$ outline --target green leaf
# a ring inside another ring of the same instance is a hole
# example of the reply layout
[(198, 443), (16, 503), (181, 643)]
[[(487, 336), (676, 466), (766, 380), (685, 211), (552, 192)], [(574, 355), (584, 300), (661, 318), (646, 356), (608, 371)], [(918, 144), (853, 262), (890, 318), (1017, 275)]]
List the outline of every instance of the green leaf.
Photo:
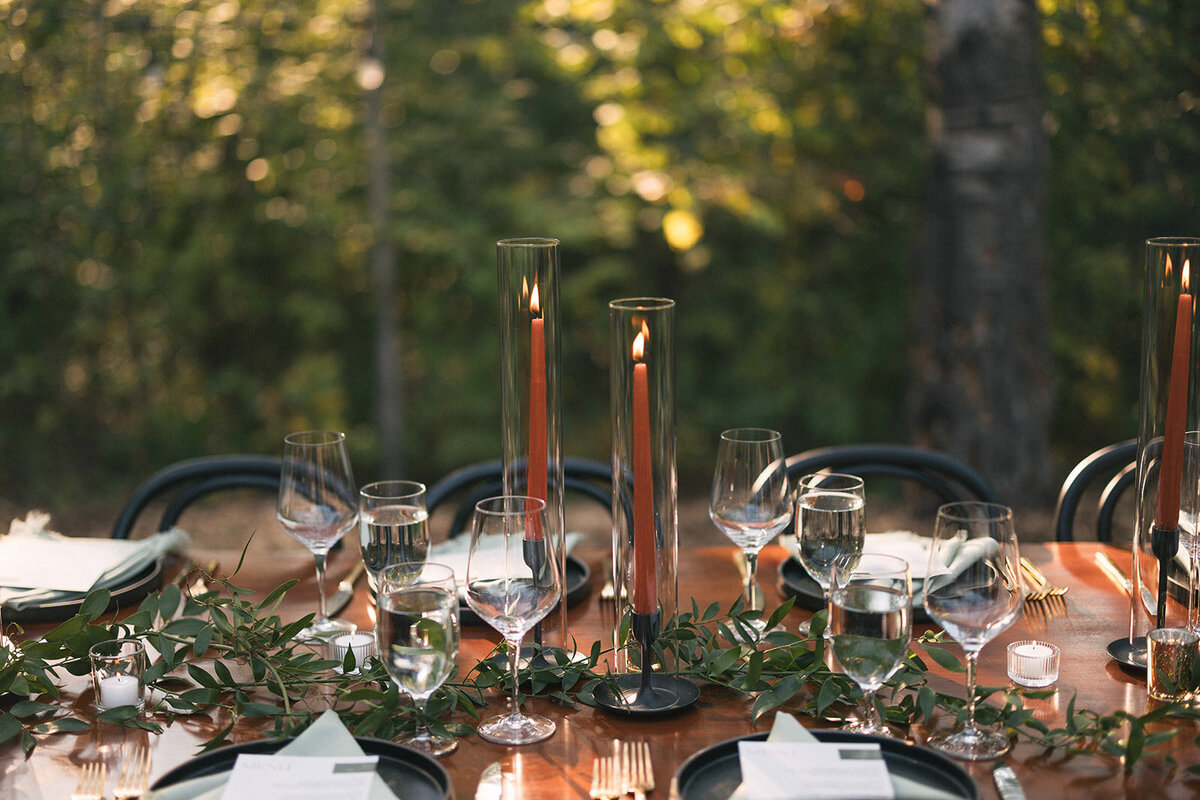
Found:
[(12, 713), (0, 713), (0, 744), (6, 742), (19, 734), (23, 731), (23, 725)]
[(106, 589), (98, 589), (88, 594), (77, 612), (78, 617), (90, 620), (94, 619), (107, 610), (111, 597), (110, 592)]
[(945, 670), (958, 673), (965, 672), (965, 668), (958, 657), (943, 648), (928, 645), (924, 645), (925, 650), (933, 661)]

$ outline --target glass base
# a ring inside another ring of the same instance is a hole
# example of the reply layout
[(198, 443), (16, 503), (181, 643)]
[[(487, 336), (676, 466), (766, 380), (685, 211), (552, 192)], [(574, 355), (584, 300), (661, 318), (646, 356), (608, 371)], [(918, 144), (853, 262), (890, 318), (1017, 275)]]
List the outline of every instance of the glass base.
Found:
[(514, 745), (528, 744), (544, 740), (555, 733), (556, 725), (553, 721), (538, 715), (510, 714), (492, 717), (482, 722), (477, 730), (481, 738), (496, 743)]
[(973, 761), (994, 759), (1010, 749), (1011, 744), (1007, 736), (1000, 732), (987, 730), (974, 726), (936, 733), (927, 740), (927, 745), (955, 758)]
[(397, 739), (396, 742), (431, 756), (438, 757), (444, 756), (454, 752), (458, 746), (458, 740), (454, 738), (434, 736), (428, 733), (423, 733)]
[(853, 718), (855, 719), (848, 719), (845, 724), (841, 726), (840, 730), (854, 733), (881, 736), (892, 738), (897, 738), (897, 732), (892, 729), (885, 723), (876, 723), (867, 719)]
[(295, 635), (294, 640), (299, 641), (309, 641), (324, 642), (339, 634), (354, 632), (358, 628), (354, 623), (339, 619), (328, 619), (320, 621), (316, 621), (311, 625), (301, 630)]

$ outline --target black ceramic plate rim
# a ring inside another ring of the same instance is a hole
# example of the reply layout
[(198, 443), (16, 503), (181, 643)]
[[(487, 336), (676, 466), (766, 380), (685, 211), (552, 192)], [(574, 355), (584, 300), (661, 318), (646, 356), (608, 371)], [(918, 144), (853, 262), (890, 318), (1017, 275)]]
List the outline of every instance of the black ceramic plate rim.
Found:
[[(897, 758), (903, 757), (926, 762), (937, 768), (939, 773), (953, 780), (955, 790), (966, 793), (959, 795), (966, 800), (979, 800), (979, 787), (965, 769), (949, 758), (928, 748), (908, 744), (899, 740), (830, 729), (815, 729), (810, 731), (820, 742), (849, 742), (878, 743), (887, 762), (889, 753)], [(679, 790), (678, 800), (689, 800), (693, 797), (689, 792), (691, 774), (722, 757), (737, 757), (737, 743), (743, 741), (765, 741), (769, 735), (766, 731), (731, 738), (711, 745), (690, 756), (677, 770), (674, 777)]]
[[(779, 565), (778, 579), (781, 590), (798, 598), (811, 601), (809, 605), (797, 604), (813, 611), (824, 607), (824, 598), (819, 586), (796, 557), (792, 555)], [(917, 623), (933, 622), (923, 604), (914, 600), (913, 609), (913, 621)], [(917, 578), (913, 583), (917, 586), (924, 582)]]
[[(179, 764), (158, 778), (151, 786), (151, 790), (163, 789), (193, 778), (223, 773), (231, 770), (238, 755), (242, 753), (273, 754), (293, 741), (295, 737), (283, 740), (257, 740), (223, 747)], [(429, 774), (431, 783), (436, 789), (440, 789), (444, 798), (452, 798), (451, 783), (448, 772), (433, 758), (413, 749), (385, 740), (368, 737), (353, 737), (366, 755), (385, 755), (397, 761), (402, 761), (421, 771)]]
[[(568, 555), (566, 559), (566, 572), (569, 579), (566, 590), (567, 607), (573, 606), (589, 594), (591, 573), (587, 564), (573, 555)], [(468, 625), (486, 625), (466, 602), (460, 602), (460, 623)]]
[[(3, 605), (3, 614), (8, 621), (31, 624), (66, 620), (76, 614), (84, 602), (84, 598), (54, 601), (26, 607), (18, 611)], [(116, 610), (123, 602), (143, 598), (158, 585), (161, 575), (164, 559), (159, 557), (124, 583), (108, 588), (111, 596), (107, 611)]]

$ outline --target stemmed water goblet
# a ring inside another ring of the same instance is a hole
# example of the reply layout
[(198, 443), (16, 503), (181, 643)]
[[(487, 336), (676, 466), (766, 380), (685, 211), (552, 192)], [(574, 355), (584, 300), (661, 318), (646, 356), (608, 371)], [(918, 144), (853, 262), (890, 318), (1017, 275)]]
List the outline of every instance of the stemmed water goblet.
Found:
[(830, 598), (830, 629), (833, 653), (843, 671), (855, 681), (865, 693), (866, 718), (849, 721), (842, 729), (866, 734), (891, 735), (891, 731), (880, 717), (875, 700), (876, 692), (904, 661), (911, 637), (912, 591), (909, 564), (903, 558), (882, 554), (863, 554), (855, 565), (835, 566), (832, 575)]
[(963, 722), (952, 730), (939, 731), (928, 739), (930, 745), (953, 756), (968, 760), (990, 759), (1007, 752), (1010, 742), (1004, 733), (980, 727), (976, 722), (976, 668), (978, 653), (986, 643), (1008, 627), (1020, 616), (1024, 603), (1019, 567), (1019, 555), (1011, 508), (996, 504), (970, 501), (944, 505), (939, 509), (924, 584), (924, 603), (928, 612), (963, 648), (966, 658), (967, 713)]
[[(739, 428), (724, 431), (721, 436), (709, 505), (710, 518), (725, 535), (742, 548), (747, 564), (744, 591), (746, 608), (751, 611), (762, 611), (756, 588), (757, 560), (761, 548), (787, 526), (792, 516), (785, 461), (783, 456), (781, 435), (776, 431), (757, 428)], [(760, 617), (748, 622), (759, 634), (765, 630), (766, 622)]]
[(467, 604), (488, 624), (505, 637), (513, 685), (509, 712), (483, 721), (477, 729), (481, 737), (492, 742), (515, 745), (531, 743), (548, 738), (557, 729), (554, 722), (542, 716), (521, 714), (519, 698), (519, 657), (521, 641), (526, 632), (547, 615), (560, 600), (561, 580), (551, 541), (541, 533), (547, 530), (544, 500), (527, 496), (500, 496), (479, 501), (474, 514), (467, 570)]
[(326, 639), (338, 633), (355, 630), (354, 624), (343, 620), (329, 619), (326, 612), (325, 572), (328, 551), (356, 524), (358, 516), (353, 477), (345, 445), (345, 434), (333, 431), (305, 431), (285, 436), (276, 515), (283, 528), (310, 550), (315, 560), (319, 600), (318, 613), (312, 624), (298, 633), (296, 638), (302, 640)]
[[(802, 477), (798, 483), (796, 493), (795, 526), (798, 560), (821, 589), (827, 609), (829, 601), (832, 574), (835, 566), (852, 567), (862, 554), (865, 534), (865, 489), (861, 477), (840, 473), (814, 473)], [(800, 625), (800, 633), (807, 634), (810, 628), (807, 620)]]
[(419, 575), (427, 557), (430, 539), (425, 485), (419, 482), (399, 480), (387, 480), (368, 484), (359, 490), (360, 548), (372, 592), (378, 590), (382, 573), (395, 565), (407, 565), (413, 580)]
[[(459, 605), (452, 571), (444, 565), (430, 564), (414, 576), (412, 570), (389, 568), (382, 574), (377, 597), (379, 650), (386, 670), (395, 683), (412, 697), (417, 710), (416, 732), (398, 742), (434, 756), (448, 755), (457, 748), (457, 739), (431, 735), (425, 722), (426, 708), (429, 699), (451, 673), (459, 649), (460, 635)], [(393, 574), (398, 583), (388, 581)]]

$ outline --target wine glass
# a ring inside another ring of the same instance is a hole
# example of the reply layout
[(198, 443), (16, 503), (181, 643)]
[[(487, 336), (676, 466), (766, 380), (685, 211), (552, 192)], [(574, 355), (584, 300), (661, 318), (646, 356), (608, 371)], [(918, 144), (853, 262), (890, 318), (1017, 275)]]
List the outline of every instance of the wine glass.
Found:
[(1007, 752), (1010, 742), (1002, 732), (983, 729), (975, 722), (976, 694), (976, 664), (979, 651), (989, 641), (1012, 624), (1021, 614), (1024, 602), (1019, 569), (1019, 551), (1010, 507), (995, 504), (971, 501), (947, 504), (939, 508), (923, 591), (926, 610), (963, 648), (966, 656), (967, 712), (964, 722), (952, 730), (939, 732), (930, 737), (929, 744), (953, 756), (968, 760), (990, 759)]
[(524, 715), (520, 712), (518, 665), (521, 640), (525, 633), (552, 610), (560, 598), (561, 579), (550, 541), (540, 533), (546, 530), (545, 501), (529, 496), (500, 496), (479, 501), (474, 514), (467, 570), (467, 603), (481, 618), (502, 634), (506, 640), (513, 685), (508, 714), (491, 717), (478, 726), (481, 738), (498, 743), (515, 745), (535, 742), (550, 737), (557, 728), (552, 720), (536, 715)]
[[(787, 526), (792, 516), (785, 461), (783, 456), (781, 434), (775, 431), (757, 428), (739, 428), (724, 431), (721, 436), (709, 507), (710, 518), (725, 535), (742, 548), (747, 564), (744, 591), (747, 610), (761, 611), (761, 600), (756, 590), (757, 558), (762, 547)], [(760, 617), (748, 623), (761, 634), (767, 622)]]
[(393, 565), (403, 564), (408, 566), (414, 579), (419, 574), (427, 556), (430, 540), (425, 484), (413, 481), (387, 480), (368, 484), (360, 489), (359, 500), (360, 547), (371, 590), (377, 593), (382, 572)]
[[(852, 567), (861, 555), (865, 537), (865, 493), (863, 481), (859, 476), (836, 473), (813, 473), (800, 478), (796, 494), (795, 527), (797, 540), (798, 560), (821, 588), (827, 608), (829, 603), (831, 578), (835, 566)], [(800, 625), (801, 633), (808, 634), (809, 620)]]
[[(460, 636), (459, 604), (456, 591), (445, 587), (454, 585), (453, 572), (443, 565), (428, 565), (419, 578), (399, 573), (404, 585), (396, 587), (384, 580), (377, 595), (379, 648), (386, 670), (395, 683), (412, 697), (418, 711), (416, 732), (397, 741), (433, 756), (447, 755), (457, 748), (457, 739), (431, 735), (425, 723), (426, 709), (429, 698), (451, 674), (459, 648)], [(426, 570), (431, 574), (428, 581), (423, 580)]]
[(316, 566), (319, 602), (318, 613), (312, 624), (298, 633), (296, 638), (302, 640), (325, 639), (338, 633), (355, 630), (354, 624), (347, 621), (329, 619), (326, 612), (325, 576), (327, 551), (355, 525), (358, 515), (351, 469), (345, 446), (345, 434), (332, 431), (307, 431), (286, 435), (277, 504), (276, 515), (284, 529), (312, 552)]
[(833, 654), (842, 668), (864, 691), (866, 706), (866, 718), (848, 722), (842, 729), (867, 734), (891, 735), (891, 731), (881, 719), (875, 701), (876, 692), (904, 661), (911, 637), (912, 593), (909, 564), (903, 558), (882, 554), (863, 554), (856, 565), (835, 566), (832, 575), (830, 599), (830, 628)]

